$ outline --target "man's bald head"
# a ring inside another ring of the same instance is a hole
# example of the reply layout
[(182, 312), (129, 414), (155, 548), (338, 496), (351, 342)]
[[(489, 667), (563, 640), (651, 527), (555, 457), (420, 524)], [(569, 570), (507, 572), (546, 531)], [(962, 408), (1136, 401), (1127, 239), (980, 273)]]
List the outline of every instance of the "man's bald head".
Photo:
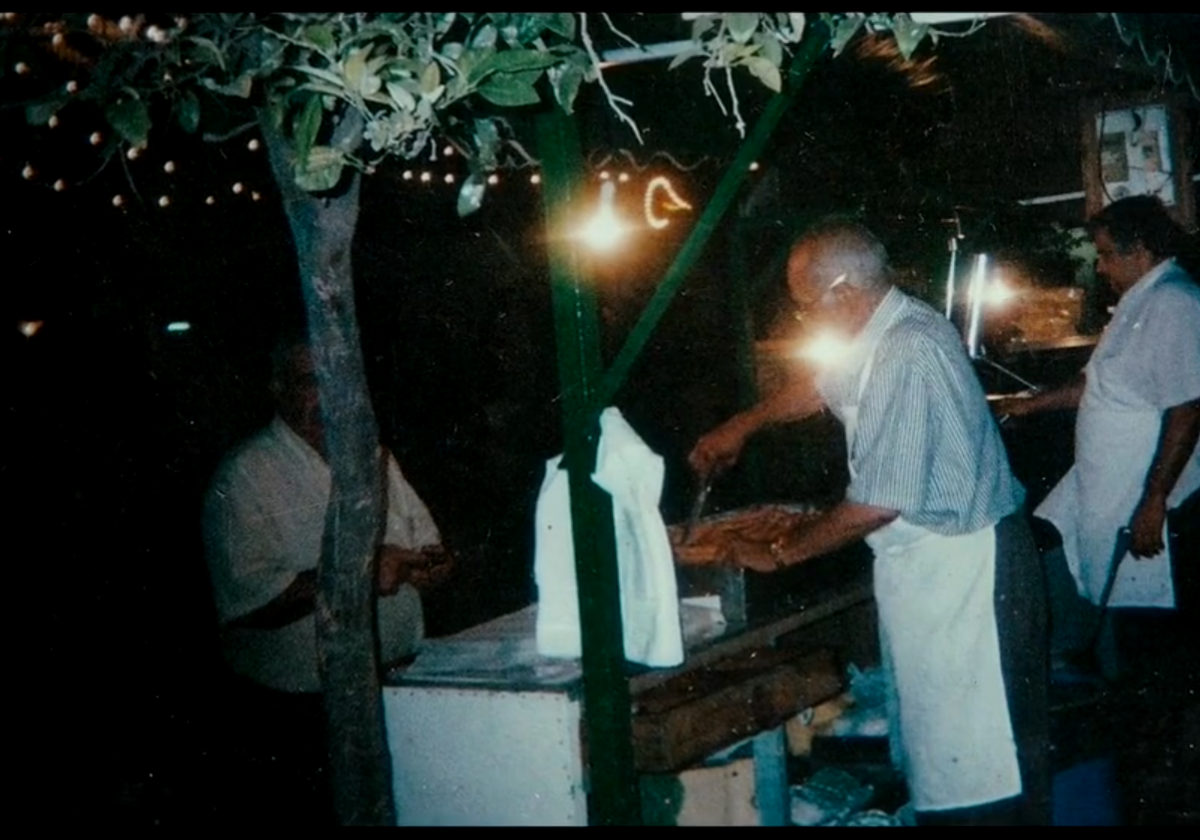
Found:
[(836, 283), (843, 283), (867, 292), (885, 292), (892, 284), (891, 273), (887, 251), (881, 241), (865, 227), (855, 222), (841, 219), (828, 219), (810, 227), (794, 242), (791, 253), (792, 260), (802, 260), (811, 292), (824, 292)]

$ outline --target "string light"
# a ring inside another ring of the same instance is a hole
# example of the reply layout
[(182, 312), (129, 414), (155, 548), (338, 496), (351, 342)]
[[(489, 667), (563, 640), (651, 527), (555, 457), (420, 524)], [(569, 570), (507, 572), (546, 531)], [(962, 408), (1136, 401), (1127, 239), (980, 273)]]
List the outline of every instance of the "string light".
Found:
[(450, 157), (455, 154), (455, 150), (453, 146), (447, 145), (442, 152), (445, 157)]
[(79, 92), (79, 83), (75, 80), (71, 80), (66, 83), (65, 87), (66, 93), (73, 95)]
[(54, 34), (51, 40), (53, 46), (60, 48), (65, 45), (65, 36), (60, 32)]
[(536, 186), (542, 184), (542, 178), (540, 174), (534, 173), (530, 179), (530, 183)]
[(240, 195), (245, 191), (245, 185), (241, 182), (236, 182), (232, 187), (233, 194)]
[(47, 124), (49, 128), (54, 129), (58, 127), (60, 123), (59, 117), (55, 114), (49, 117)]
[(67, 185), (66, 181), (62, 179), (57, 179), (54, 184), (53, 187), (56, 192), (62, 192), (67, 189)]
[(256, 138), (249, 140), (247, 146), (248, 150), (252, 152), (256, 152), (260, 150), (261, 146), (261, 142)]
[(427, 184), (432, 181), (432, 176), (430, 172), (426, 171), (421, 173), (420, 178), (420, 182)]
[(414, 179), (414, 175), (413, 171), (409, 170), (405, 170), (402, 175), (403, 181), (411, 181)]
[(628, 183), (630, 180), (630, 175), (627, 173), (621, 172), (618, 177), (618, 181), (621, 183)]
[(27, 63), (23, 62), (18, 62), (14, 67), (15, 72), (19, 75), (27, 75), (31, 73), (31, 69)]
[(492, 186), (495, 186), (499, 184), (500, 180), (499, 176), (494, 173), (489, 175), (487, 179), (487, 183)]
[(126, 201), (125, 196), (118, 194), (113, 196), (111, 201), (114, 208), (121, 208), (125, 205)]
[(89, 143), (93, 146), (97, 146), (101, 145), (104, 139), (103, 134), (98, 131), (92, 133), (89, 138)]
[(444, 176), (444, 181), (447, 185), (451, 185), (455, 183), (456, 179), (453, 174), (448, 174)]
[(211, 195), (205, 198), (205, 204), (210, 207), (216, 204), (216, 197)]
[(611, 177), (611, 173), (606, 170), (600, 173), (599, 177), (601, 181), (608, 181)]
[(679, 195), (670, 181), (665, 177), (660, 176), (651, 180), (647, 187), (644, 198), (644, 205), (646, 220), (650, 227), (656, 230), (665, 229), (670, 223), (668, 219), (656, 213), (656, 200), (660, 193), (664, 193), (666, 199), (662, 206), (667, 210), (673, 212), (685, 211), (693, 209), (691, 205)]
[(252, 191), (251, 196), (253, 201), (257, 202), (261, 200), (261, 194), (257, 191)]
[(158, 200), (158, 206), (165, 209), (170, 206), (171, 202), (171, 198), (166, 195), (162, 195)]
[(44, 321), (22, 321), (17, 324), (18, 330), (25, 338), (30, 339), (39, 332), (44, 325)]
[(36, 169), (31, 165), (26, 165), (22, 171), (22, 177), (26, 180), (32, 180), (36, 177), (37, 173)]
[(164, 164), (163, 169), (166, 174), (174, 174), (176, 171), (176, 165), (174, 161), (168, 161)]
[(127, 158), (131, 161), (135, 161), (142, 155), (142, 148), (139, 146), (133, 146), (126, 153)]
[(755, 161), (749, 165), (749, 171), (754, 172), (759, 171), (761, 167), (759, 162)]

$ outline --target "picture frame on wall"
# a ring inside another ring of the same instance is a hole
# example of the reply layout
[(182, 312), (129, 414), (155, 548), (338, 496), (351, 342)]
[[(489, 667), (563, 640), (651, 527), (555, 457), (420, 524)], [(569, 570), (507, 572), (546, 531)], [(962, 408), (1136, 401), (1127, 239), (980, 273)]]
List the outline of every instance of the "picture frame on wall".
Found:
[(1186, 151), (1186, 124), (1175, 102), (1168, 97), (1116, 103), (1109, 101), (1089, 103), (1084, 109), (1083, 119), (1086, 210), (1089, 217), (1114, 201), (1134, 195), (1152, 195), (1159, 198), (1178, 222), (1189, 228), (1194, 225), (1194, 196)]

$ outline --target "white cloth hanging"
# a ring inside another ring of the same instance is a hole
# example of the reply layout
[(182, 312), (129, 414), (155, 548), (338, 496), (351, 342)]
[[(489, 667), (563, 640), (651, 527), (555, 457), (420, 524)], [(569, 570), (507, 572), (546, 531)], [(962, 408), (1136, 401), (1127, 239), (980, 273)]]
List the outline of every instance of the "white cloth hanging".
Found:
[[(601, 436), (592, 480), (612, 496), (626, 660), (654, 667), (675, 667), (683, 662), (684, 653), (674, 561), (666, 527), (659, 508), (664, 476), (663, 459), (650, 449), (615, 408), (607, 408), (600, 417)], [(581, 656), (581, 638), (569, 484), (560, 456), (549, 460), (536, 511), (535, 578), (538, 590), (537, 637), (538, 653), (551, 657), (568, 658)]]

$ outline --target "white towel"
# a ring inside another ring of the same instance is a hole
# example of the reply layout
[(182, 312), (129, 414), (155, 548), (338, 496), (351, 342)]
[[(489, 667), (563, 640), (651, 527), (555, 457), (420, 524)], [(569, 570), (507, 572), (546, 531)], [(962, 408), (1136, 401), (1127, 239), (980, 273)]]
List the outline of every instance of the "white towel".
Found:
[[(593, 481), (612, 496), (626, 659), (652, 667), (673, 667), (683, 663), (684, 653), (674, 563), (666, 528), (659, 509), (664, 475), (663, 460), (642, 441), (616, 408), (606, 409), (600, 417), (601, 435)], [(535, 577), (539, 594), (537, 625), (538, 653), (553, 657), (578, 657), (582, 653), (568, 477), (558, 457), (549, 461), (536, 512)]]

